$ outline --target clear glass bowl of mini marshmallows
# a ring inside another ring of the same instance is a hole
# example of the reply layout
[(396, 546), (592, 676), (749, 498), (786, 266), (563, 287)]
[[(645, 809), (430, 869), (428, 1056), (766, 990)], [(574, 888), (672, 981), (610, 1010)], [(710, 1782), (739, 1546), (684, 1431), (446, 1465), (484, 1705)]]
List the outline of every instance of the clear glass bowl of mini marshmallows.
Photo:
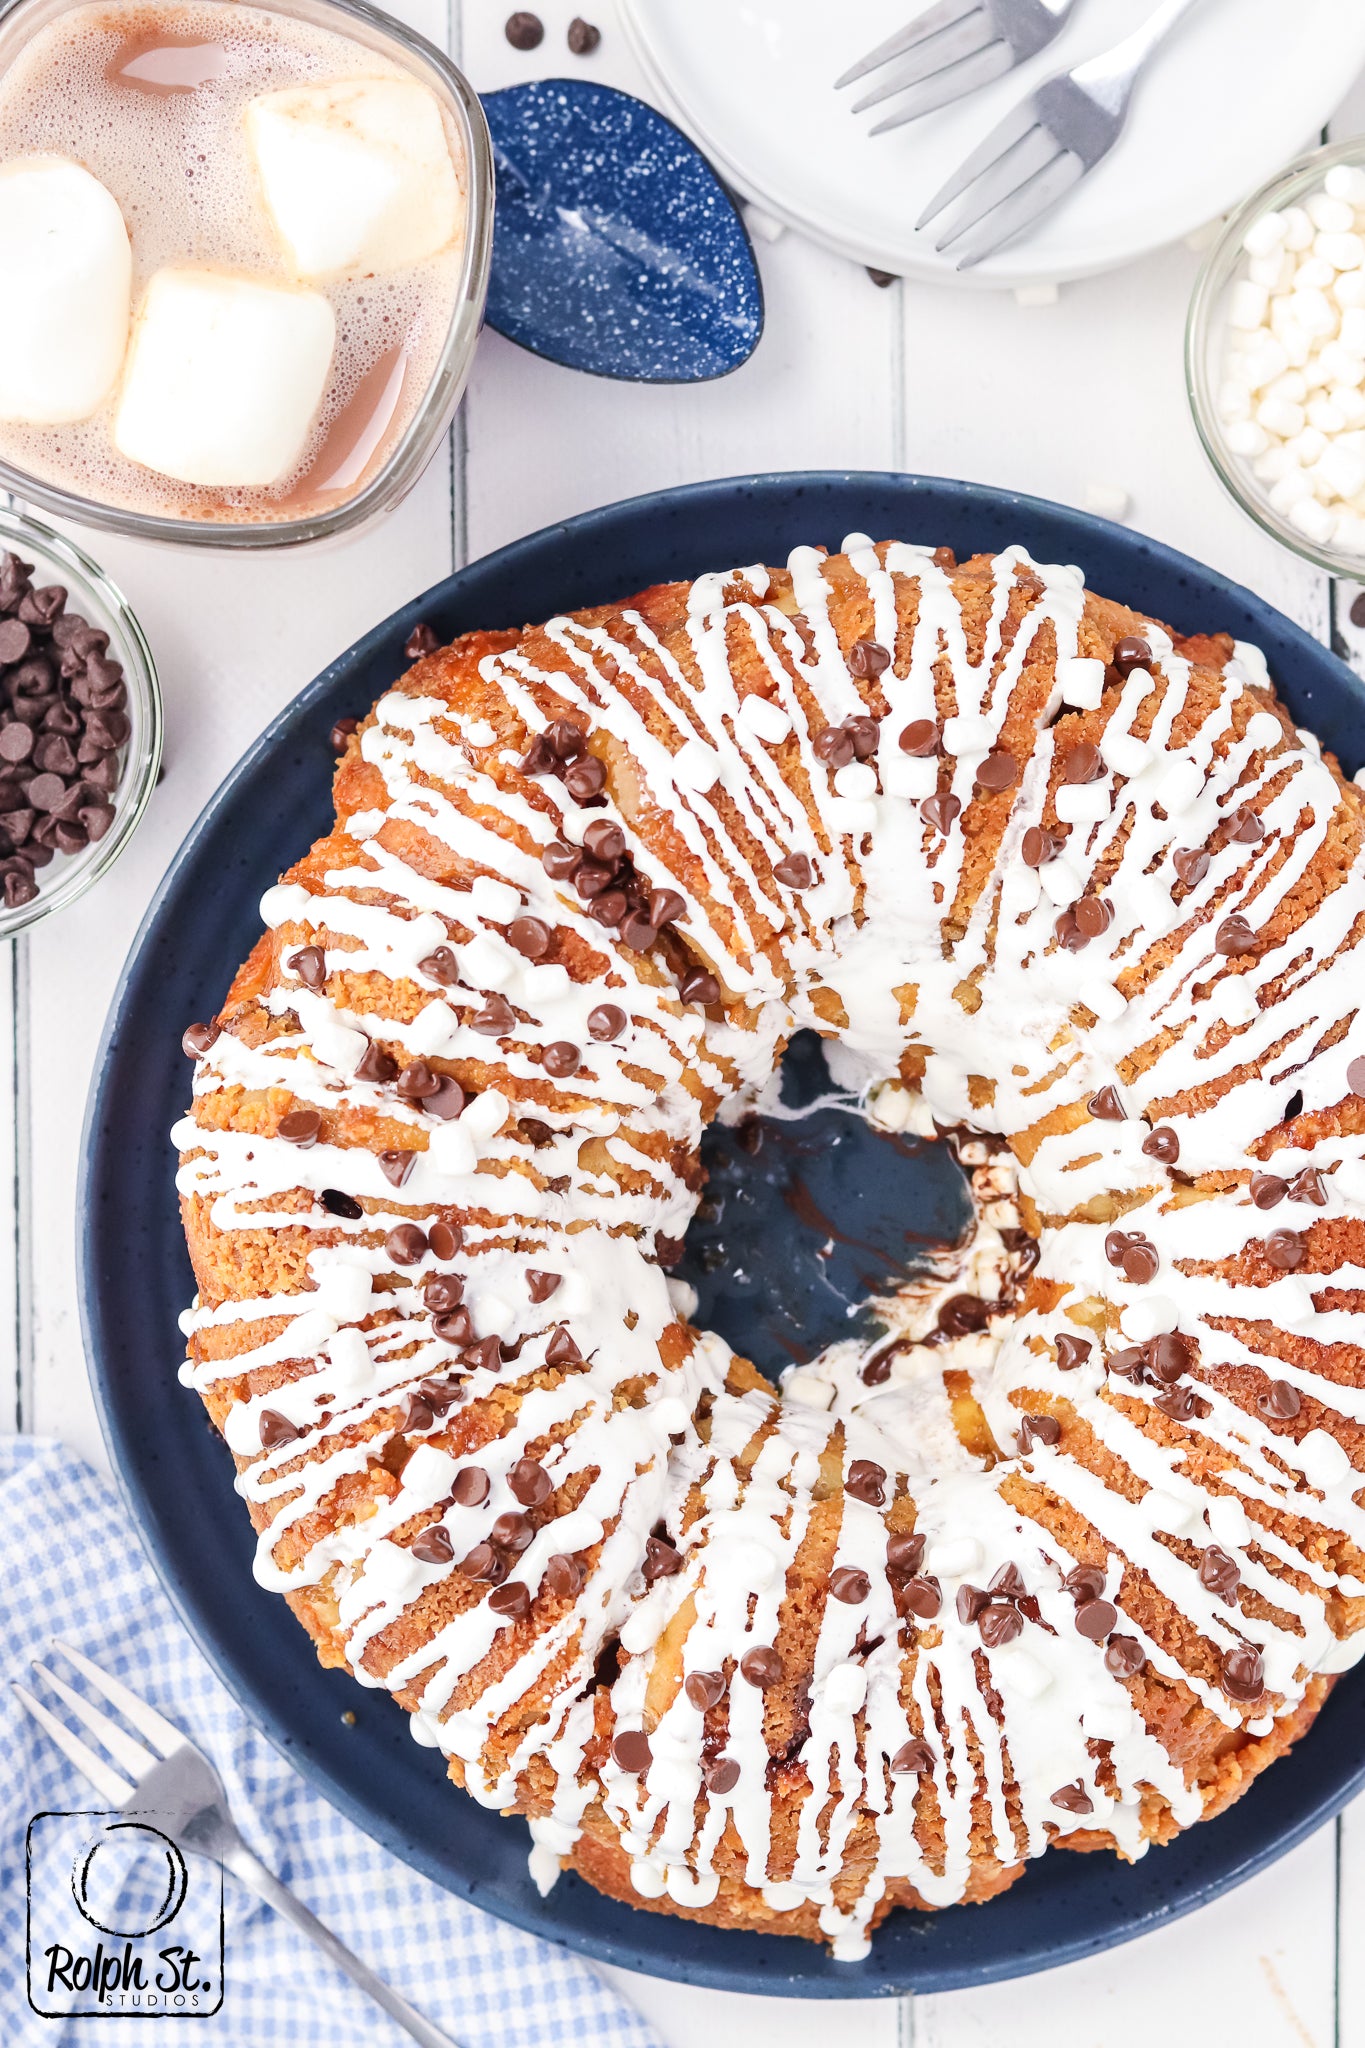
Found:
[(1186, 376), (1194, 420), (1205, 449), (1224, 484), (1249, 514), (1282, 543), (1331, 573), (1365, 582), (1365, 139), (1304, 155), (1253, 195), (1229, 221), (1205, 262), (1192, 299), (1186, 334)]

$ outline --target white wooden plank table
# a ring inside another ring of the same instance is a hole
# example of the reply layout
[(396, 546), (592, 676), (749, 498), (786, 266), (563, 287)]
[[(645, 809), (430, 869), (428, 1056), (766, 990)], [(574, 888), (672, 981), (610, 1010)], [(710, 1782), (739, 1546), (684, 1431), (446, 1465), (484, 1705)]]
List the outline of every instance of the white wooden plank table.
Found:
[[(487, 334), (447, 451), (386, 525), (348, 546), (309, 556), (219, 562), (81, 534), (129, 594), (157, 651), (167, 706), (167, 777), (113, 876), (82, 902), (0, 955), (0, 1425), (61, 1435), (98, 1464), (105, 1460), (80, 1353), (72, 1229), (79, 1132), (94, 1052), (119, 968), (159, 877), (211, 790), (264, 723), (327, 661), (389, 610), (468, 559), (565, 515), (625, 495), (698, 478), (795, 467), (915, 469), (1009, 486), (1079, 505), (1096, 486), (1129, 493), (1132, 523), (1246, 583), (1365, 666), (1365, 634), (1348, 625), (1350, 597), (1277, 547), (1228, 502), (1204, 464), (1184, 407), (1180, 336), (1198, 255), (1177, 247), (1113, 277), (1063, 289), (1050, 306), (910, 284), (877, 289), (863, 271), (789, 234), (760, 245), (768, 329), (755, 358), (733, 377), (702, 387), (625, 387), (560, 371)], [(1136, 2048), (1142, 2043), (1250, 2039), (1260, 2048), (1352, 2048), (1365, 2041), (1365, 1960), (1352, 1934), (1365, 1912), (1365, 1804), (1249, 1885), (1196, 1917), (1105, 1956), (1014, 1985), (857, 2006), (727, 1996), (613, 1973), (673, 2048), (810, 2048), (847, 2032), (868, 2048)], [(605, 31), (601, 50), (585, 63), (563, 47), (572, 0), (543, 0), (547, 40), (533, 55), (512, 53), (502, 36), (503, 0), (429, 0), (408, 0), (397, 10), (454, 51), (481, 89), (567, 71), (642, 90), (606, 0), (584, 6)], [(1338, 121), (1341, 134), (1365, 125), (1365, 92)]]

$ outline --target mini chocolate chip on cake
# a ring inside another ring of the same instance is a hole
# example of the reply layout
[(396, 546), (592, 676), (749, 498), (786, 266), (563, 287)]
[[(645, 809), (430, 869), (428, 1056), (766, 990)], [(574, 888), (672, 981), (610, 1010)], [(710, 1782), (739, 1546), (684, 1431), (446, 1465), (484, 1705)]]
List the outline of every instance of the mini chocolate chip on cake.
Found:
[(33, 567), (11, 552), (0, 556), (0, 889), (6, 909), (30, 904), (40, 894), (39, 874), (60, 855), (74, 856), (105, 836), (113, 822), (120, 775), (120, 751), (128, 739), (127, 691), (121, 664), (109, 655), (109, 634), (66, 608), (68, 592), (60, 585), (34, 586)]

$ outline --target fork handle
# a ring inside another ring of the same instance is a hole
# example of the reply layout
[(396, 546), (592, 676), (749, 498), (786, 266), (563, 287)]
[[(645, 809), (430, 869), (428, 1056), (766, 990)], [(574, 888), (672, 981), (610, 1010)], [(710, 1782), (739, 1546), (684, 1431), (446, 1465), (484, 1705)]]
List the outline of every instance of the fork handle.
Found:
[(417, 2011), (336, 1937), (270, 1870), (242, 1840), (222, 1845), (217, 1854), (241, 1881), (311, 1939), (336, 1967), (343, 1971), (424, 2048), (458, 2048), (458, 2044)]
[(1127, 36), (1104, 52), (1076, 68), (1073, 77), (1092, 92), (1115, 99), (1118, 105), (1125, 105), (1139, 73), (1157, 47), (1196, 0), (1160, 0), (1160, 5)]

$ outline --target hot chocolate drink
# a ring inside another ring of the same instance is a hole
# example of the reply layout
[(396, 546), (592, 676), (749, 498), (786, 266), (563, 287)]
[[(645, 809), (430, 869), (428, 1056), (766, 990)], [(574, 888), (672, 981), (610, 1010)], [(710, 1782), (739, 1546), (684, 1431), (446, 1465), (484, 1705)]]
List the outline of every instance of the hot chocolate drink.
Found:
[(459, 285), (466, 219), (466, 165), (456, 124), (434, 90), (388, 54), (309, 19), (225, 0), (153, 6), (105, 1), (60, 12), (19, 47), (0, 78), (0, 462), (81, 497), (147, 514), (228, 523), (296, 520), (343, 502), (375, 475), (414, 418), (441, 358)]

